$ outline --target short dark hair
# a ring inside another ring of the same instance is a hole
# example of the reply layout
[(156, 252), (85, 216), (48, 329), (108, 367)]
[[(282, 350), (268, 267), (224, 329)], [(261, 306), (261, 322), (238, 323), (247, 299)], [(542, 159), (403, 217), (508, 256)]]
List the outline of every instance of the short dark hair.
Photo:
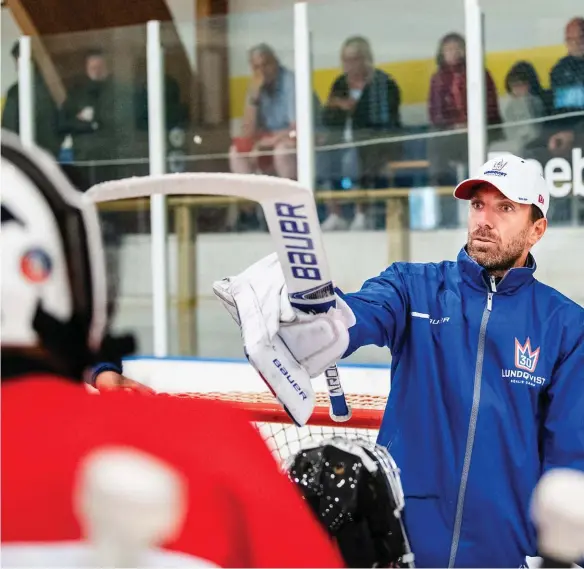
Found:
[(532, 64), (526, 61), (518, 61), (508, 72), (505, 79), (505, 86), (508, 93), (511, 93), (511, 85), (517, 83), (524, 83), (528, 84), (530, 94), (537, 95), (541, 97), (544, 91), (542, 87), (536, 70)]
[(541, 219), (545, 216), (544, 215), (542, 211), (539, 207), (534, 204), (531, 205), (530, 215), (530, 219), (532, 223), (534, 223), (540, 219)]
[(88, 50), (85, 54), (85, 61), (87, 62), (88, 59), (94, 57), (105, 58), (105, 54), (103, 50), (99, 48), (95, 48)]

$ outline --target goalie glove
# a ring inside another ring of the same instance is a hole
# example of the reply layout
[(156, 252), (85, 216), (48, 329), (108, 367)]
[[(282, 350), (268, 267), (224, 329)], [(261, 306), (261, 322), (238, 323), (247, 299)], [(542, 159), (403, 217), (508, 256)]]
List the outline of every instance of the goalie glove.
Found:
[(289, 301), (283, 274), (276, 253), (260, 260), (237, 276), (223, 279), (214, 283), (213, 288), (214, 292), (240, 328), (245, 354), (251, 364), (260, 374), (270, 389), (296, 423), (304, 426), (314, 409), (315, 395), (310, 380), (338, 361), (347, 349), (349, 341), (348, 328), (355, 323), (354, 315), (343, 300), (338, 298), (339, 308), (330, 310), (325, 314), (307, 314), (294, 310)]

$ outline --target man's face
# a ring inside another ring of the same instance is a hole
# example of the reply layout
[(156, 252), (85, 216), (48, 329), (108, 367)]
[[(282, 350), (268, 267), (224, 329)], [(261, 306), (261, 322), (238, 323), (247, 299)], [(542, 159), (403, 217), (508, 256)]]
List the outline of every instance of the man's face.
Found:
[(342, 54), (342, 63), (344, 72), (349, 75), (362, 75), (367, 71), (367, 67), (365, 59), (358, 49), (353, 46), (347, 46)]
[(271, 55), (258, 52), (254, 52), (250, 58), (250, 63), (253, 74), (263, 77), (264, 84), (267, 85), (273, 84), (276, 80), (278, 73), (278, 65), (275, 59)]
[(565, 37), (566, 44), (569, 55), (576, 57), (584, 57), (584, 22), (578, 20), (570, 22), (566, 28)]
[(477, 187), (471, 200), (468, 224), (467, 250), (469, 255), (482, 266), (492, 272), (505, 271), (516, 266), (523, 266), (530, 249), (542, 236), (547, 225), (546, 219), (541, 219), (532, 224), (531, 217), (531, 206), (514, 202), (505, 197), (501, 192), (488, 185), (484, 184)]
[(108, 70), (107, 65), (104, 58), (100, 56), (91, 56), (87, 58), (86, 65), (86, 73), (89, 79), (93, 81), (102, 81), (106, 79), (108, 75)]

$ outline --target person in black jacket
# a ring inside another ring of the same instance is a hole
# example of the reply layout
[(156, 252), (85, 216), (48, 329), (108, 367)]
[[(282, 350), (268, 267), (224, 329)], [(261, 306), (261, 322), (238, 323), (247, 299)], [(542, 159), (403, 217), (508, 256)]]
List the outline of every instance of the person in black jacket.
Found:
[(568, 55), (560, 59), (552, 69), (550, 73), (550, 82), (553, 100), (552, 105), (552, 115), (559, 115), (545, 124), (542, 137), (533, 144), (528, 155), (544, 162), (553, 157), (570, 157), (573, 148), (578, 147), (578, 143), (582, 137), (582, 116), (575, 115), (567, 116), (561, 116), (567, 113), (584, 113), (584, 18), (578, 17), (569, 21), (565, 29), (565, 39)]
[[(58, 108), (37, 66), (33, 62), (33, 76), (35, 127), (35, 143), (56, 157), (58, 154), (63, 137), (58, 134)], [(20, 135), (19, 112), (19, 85), (16, 81), (8, 90), (2, 116), (2, 127)], [(19, 45), (17, 41), (13, 46), (11, 53), (17, 66), (19, 57)]]
[(584, 111), (584, 18), (579, 17), (571, 20), (567, 25), (565, 31), (565, 40), (568, 54), (557, 62), (550, 74), (550, 81), (554, 99), (554, 113), (562, 113), (578, 111)]
[[(565, 27), (565, 39), (568, 55), (559, 60), (550, 73), (550, 82), (554, 100), (553, 114), (584, 112), (584, 17), (573, 18)], [(552, 156), (567, 156), (576, 145), (575, 141), (582, 126), (582, 116), (567, 117), (551, 123), (550, 136), (547, 147)]]
[[(322, 122), (327, 133), (326, 144), (347, 143), (361, 141), (370, 141), (374, 143), (355, 148), (327, 151), (325, 159), (328, 164), (329, 180), (334, 187), (340, 187), (341, 178), (350, 178), (358, 187), (369, 188), (378, 186), (388, 160), (395, 158), (399, 151), (396, 144), (387, 143), (375, 144), (373, 139), (389, 137), (401, 128), (400, 109), (401, 96), (399, 87), (393, 78), (386, 73), (374, 67), (373, 54), (368, 40), (358, 35), (347, 39), (342, 46), (341, 57), (344, 72), (335, 81), (331, 88), (323, 113)], [(358, 211), (353, 225), (361, 225), (363, 220)]]
[(117, 81), (111, 73), (105, 53), (98, 49), (94, 49), (86, 52), (84, 74), (77, 79), (70, 90), (59, 115), (59, 125), (61, 134), (72, 136), (74, 162), (96, 162), (92, 166), (84, 165), (79, 167), (81, 182), (81, 189), (85, 190), (93, 184), (122, 177), (127, 174), (120, 165), (113, 162), (126, 158), (134, 158), (135, 126), (135, 115), (133, 104), (134, 86), (130, 87)]
[[(576, 17), (569, 21), (565, 28), (565, 42), (568, 54), (557, 62), (550, 72), (550, 83), (553, 96), (552, 114), (549, 121), (544, 124), (542, 135), (525, 150), (525, 157), (537, 159), (543, 166), (553, 158), (563, 158), (571, 162), (573, 149), (584, 149), (584, 18)], [(570, 222), (572, 215), (571, 199), (557, 199), (552, 204), (550, 218), (555, 222)]]

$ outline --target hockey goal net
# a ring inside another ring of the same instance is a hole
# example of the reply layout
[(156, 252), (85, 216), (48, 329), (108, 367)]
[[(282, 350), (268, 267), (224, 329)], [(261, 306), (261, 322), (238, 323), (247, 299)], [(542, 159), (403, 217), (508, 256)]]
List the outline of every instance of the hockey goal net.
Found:
[(277, 459), (282, 462), (306, 446), (332, 436), (366, 439), (372, 446), (375, 442), (387, 398), (379, 395), (347, 395), (347, 400), (352, 409), (352, 416), (347, 422), (341, 423), (334, 422), (329, 416), (329, 401), (327, 393), (317, 393), (317, 403), (307, 426), (297, 427), (270, 393), (228, 392), (207, 392), (174, 394), (181, 397), (210, 399), (226, 401), (247, 411), (251, 420), (259, 430), (264, 440)]

